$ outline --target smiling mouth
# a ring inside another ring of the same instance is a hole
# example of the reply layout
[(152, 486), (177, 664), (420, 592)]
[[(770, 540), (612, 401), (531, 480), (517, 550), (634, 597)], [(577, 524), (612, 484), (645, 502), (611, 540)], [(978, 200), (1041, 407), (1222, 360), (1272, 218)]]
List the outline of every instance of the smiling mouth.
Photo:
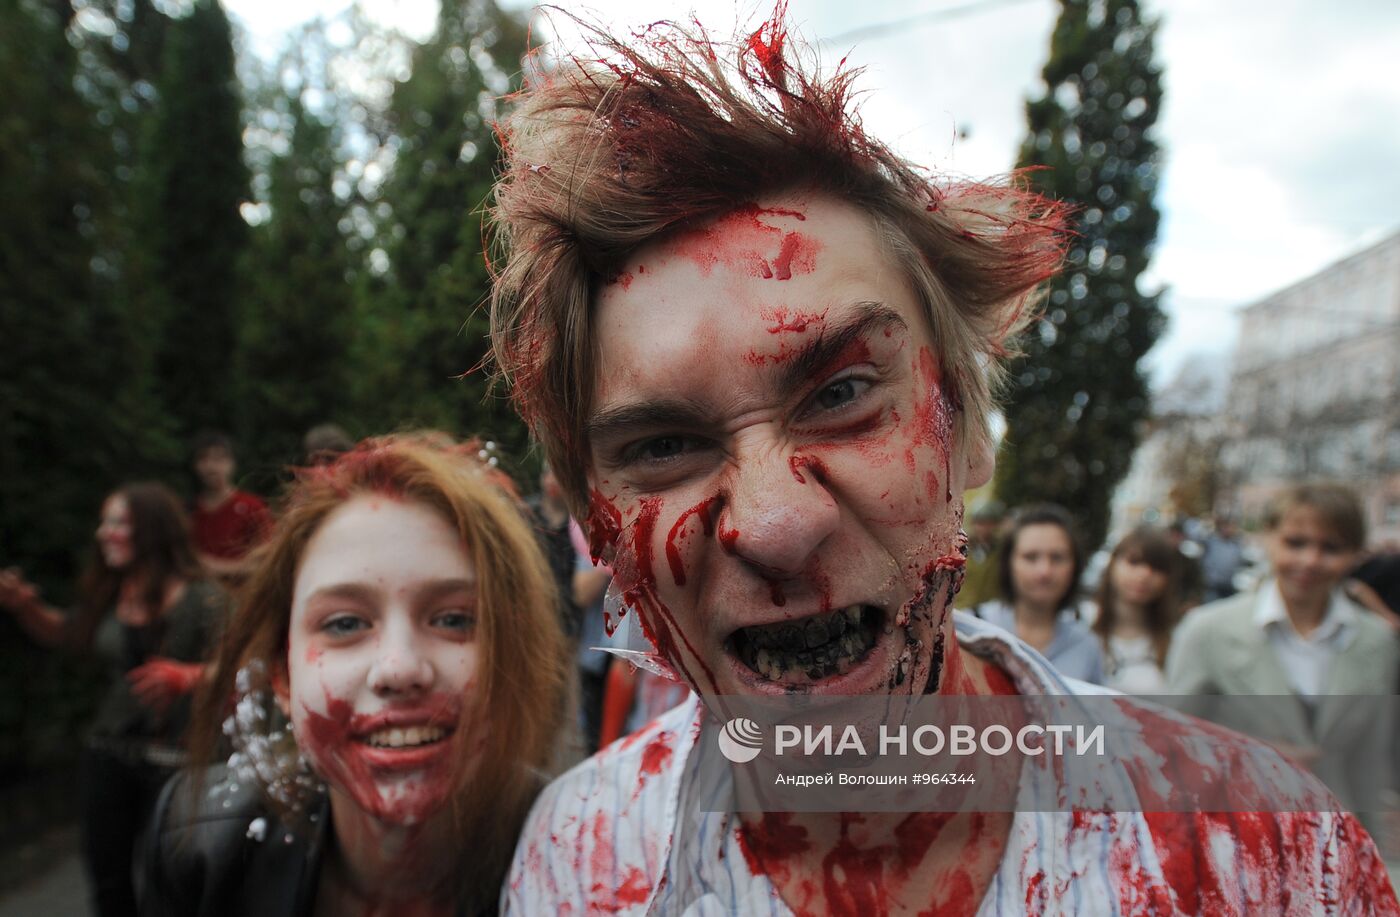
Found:
[(416, 748), (439, 743), (449, 735), (449, 731), (441, 726), (422, 726), (420, 727), (400, 727), (381, 729), (360, 738), (359, 741), (376, 748)]
[(849, 673), (868, 656), (877, 643), (884, 616), (883, 610), (873, 605), (853, 605), (836, 611), (778, 623), (739, 628), (726, 641), (732, 654), (748, 669), (767, 681), (789, 683), (813, 682)]

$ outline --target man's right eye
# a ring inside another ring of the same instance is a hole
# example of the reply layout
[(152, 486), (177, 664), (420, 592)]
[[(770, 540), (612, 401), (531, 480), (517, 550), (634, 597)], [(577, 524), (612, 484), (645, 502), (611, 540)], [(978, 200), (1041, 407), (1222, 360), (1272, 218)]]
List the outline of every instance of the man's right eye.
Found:
[(646, 464), (666, 461), (682, 454), (695, 443), (690, 439), (676, 434), (655, 437), (638, 442), (626, 452), (629, 462)]
[(667, 458), (682, 452), (685, 446), (685, 441), (680, 437), (671, 436), (667, 437), (659, 437), (648, 441), (643, 444), (642, 453), (646, 458), (655, 459)]

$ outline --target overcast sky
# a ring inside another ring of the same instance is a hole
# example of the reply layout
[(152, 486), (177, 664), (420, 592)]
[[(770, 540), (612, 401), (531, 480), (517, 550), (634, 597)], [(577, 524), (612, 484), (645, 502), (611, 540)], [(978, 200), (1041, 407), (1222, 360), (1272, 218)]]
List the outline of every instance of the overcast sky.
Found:
[[(1236, 336), (1236, 310), (1400, 229), (1400, 2), (1389, 0), (1157, 0), (1145, 6), (1162, 20), (1157, 49), (1167, 90), (1156, 135), (1167, 156), (1159, 200), (1163, 221), (1148, 285), (1165, 285), (1170, 327), (1148, 359), (1158, 385), (1170, 378), (1188, 355), (1203, 352), (1227, 356)], [(1058, 3), (1045, 0), (790, 0), (790, 18), (806, 40), (821, 42), (822, 58), (862, 67), (866, 128), (916, 163), (982, 178), (1010, 169), (1024, 129), (1024, 99), (1036, 92)], [(594, 0), (586, 5), (560, 4), (622, 27), (694, 14), (721, 35), (765, 6), (731, 0), (669, 4), (648, 0)], [(318, 14), (334, 15), (347, 0), (224, 0), (261, 49), (275, 48), (285, 30)], [(436, 0), (365, 0), (377, 16), (421, 35), (432, 27)], [(523, 12), (530, 4), (506, 0), (503, 6)]]

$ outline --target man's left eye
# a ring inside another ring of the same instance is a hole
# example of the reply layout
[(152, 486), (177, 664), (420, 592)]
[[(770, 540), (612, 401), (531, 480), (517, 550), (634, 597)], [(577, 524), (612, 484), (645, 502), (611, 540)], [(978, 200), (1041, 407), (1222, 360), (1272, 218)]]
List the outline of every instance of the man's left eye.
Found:
[(853, 401), (870, 388), (870, 383), (865, 380), (853, 378), (845, 378), (829, 384), (817, 392), (813, 400), (814, 407), (821, 410), (833, 410), (841, 407)]

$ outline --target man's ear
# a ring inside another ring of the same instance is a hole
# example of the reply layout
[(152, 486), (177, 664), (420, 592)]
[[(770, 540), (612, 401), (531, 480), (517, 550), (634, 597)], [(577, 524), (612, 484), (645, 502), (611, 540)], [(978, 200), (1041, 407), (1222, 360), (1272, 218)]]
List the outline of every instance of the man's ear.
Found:
[(983, 486), (991, 480), (995, 466), (995, 458), (994, 449), (988, 437), (979, 435), (971, 438), (966, 450), (967, 474), (964, 485), (967, 491)]
[(275, 700), (280, 711), (290, 721), (291, 717), (290, 691), (288, 673), (285, 658), (274, 663), (271, 667), (270, 681)]

